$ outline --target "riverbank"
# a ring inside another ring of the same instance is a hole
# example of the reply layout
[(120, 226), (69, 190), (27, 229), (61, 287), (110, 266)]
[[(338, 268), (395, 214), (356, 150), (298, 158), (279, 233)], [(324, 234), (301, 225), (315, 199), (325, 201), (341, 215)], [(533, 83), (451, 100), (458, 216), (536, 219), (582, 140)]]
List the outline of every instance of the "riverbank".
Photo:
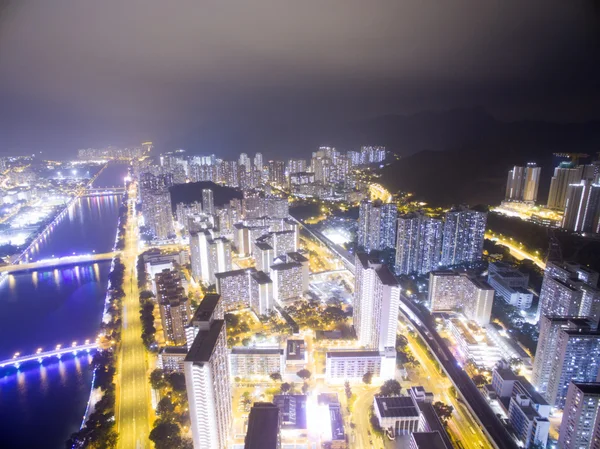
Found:
[[(102, 320), (103, 325), (109, 325), (109, 324), (113, 318), (109, 310), (114, 300), (112, 291), (115, 289), (122, 289), (122, 285), (117, 287), (112, 285), (111, 280), (111, 275), (115, 272), (115, 268), (119, 262), (119, 258), (116, 254), (111, 261), (111, 266), (105, 299)], [(83, 429), (89, 419), (90, 415), (95, 411), (96, 404), (102, 399), (103, 395), (99, 387), (95, 386), (96, 375), (98, 368), (95, 368), (92, 380), (92, 384), (90, 390), (90, 394), (80, 428), (80, 432)], [(125, 224), (127, 220), (127, 213), (125, 208), (125, 213), (121, 213), (118, 220), (114, 246), (113, 251), (117, 247), (122, 228)], [(122, 205), (127, 206), (128, 198), (127, 189), (122, 200)]]
[[(77, 201), (85, 191), (85, 188), (75, 195), (59, 213), (55, 216), (51, 220), (33, 239), (14, 261), (13, 263), (19, 263), (28, 257), (29, 252), (33, 250), (35, 245), (41, 242), (41, 240), (49, 235), (56, 224), (69, 213), (70, 209), (74, 207)], [(90, 187), (94, 183), (101, 173), (105, 170), (109, 163), (107, 163), (94, 175), (86, 185), (86, 189)]]

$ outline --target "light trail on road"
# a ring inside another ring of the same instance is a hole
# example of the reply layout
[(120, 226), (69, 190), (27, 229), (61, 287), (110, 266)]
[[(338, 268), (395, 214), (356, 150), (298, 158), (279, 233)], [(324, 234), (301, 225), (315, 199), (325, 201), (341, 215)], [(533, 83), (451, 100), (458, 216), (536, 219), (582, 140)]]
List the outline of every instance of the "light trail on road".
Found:
[[(118, 448), (123, 449), (140, 449), (152, 447), (148, 439), (151, 425), (150, 391), (148, 376), (146, 351), (141, 338), (142, 330), (139, 312), (139, 292), (137, 284), (136, 268), (138, 248), (138, 239), (136, 231), (136, 222), (132, 206), (128, 204), (128, 216), (125, 243), (125, 247), (121, 261), (125, 266), (125, 272), (123, 286), (126, 295), (123, 301), (123, 320), (121, 350), (119, 354), (117, 389), (117, 429), (119, 433)], [(129, 191), (129, 198), (136, 198), (135, 188), (132, 186)]]

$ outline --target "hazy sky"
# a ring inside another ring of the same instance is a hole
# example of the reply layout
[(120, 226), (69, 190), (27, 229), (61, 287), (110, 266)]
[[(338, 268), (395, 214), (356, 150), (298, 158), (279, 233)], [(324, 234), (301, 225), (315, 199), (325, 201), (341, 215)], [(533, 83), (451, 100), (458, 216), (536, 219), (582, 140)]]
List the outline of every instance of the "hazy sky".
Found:
[(600, 118), (599, 2), (580, 0), (502, 0), (280, 1), (94, 0), (0, 1), (0, 153), (42, 150), (72, 154), (76, 148), (110, 144), (133, 144), (150, 138), (166, 147), (183, 147), (195, 152), (237, 153), (263, 145), (268, 153), (283, 140), (303, 139), (307, 135), (323, 135), (331, 125), (379, 115), (464, 106), (481, 105), (503, 118), (543, 118), (561, 120)]

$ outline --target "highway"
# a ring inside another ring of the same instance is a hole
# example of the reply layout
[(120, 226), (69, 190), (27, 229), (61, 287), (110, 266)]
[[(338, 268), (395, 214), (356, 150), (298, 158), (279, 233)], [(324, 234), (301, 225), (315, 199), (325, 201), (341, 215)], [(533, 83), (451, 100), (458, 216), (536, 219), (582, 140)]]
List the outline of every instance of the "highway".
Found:
[[(142, 327), (139, 312), (139, 293), (137, 285), (136, 268), (138, 245), (138, 238), (134, 213), (133, 204), (130, 199), (125, 240), (125, 248), (121, 260), (125, 267), (125, 272), (123, 289), (126, 295), (123, 301), (123, 320), (121, 350), (119, 354), (117, 385), (117, 430), (119, 434), (118, 449), (141, 449), (152, 447), (148, 439), (151, 426), (150, 390), (148, 376), (146, 351), (141, 338)], [(129, 192), (129, 199), (136, 198), (135, 186), (132, 182)]]
[(430, 349), (466, 403), (470, 408), (471, 414), (481, 423), (493, 445), (498, 449), (516, 449), (517, 445), (499, 420), (475, 385), (458, 363), (436, 330), (434, 322), (430, 314), (425, 315), (405, 296), (401, 294), (401, 302), (400, 311), (418, 332), (423, 340)]
[(71, 265), (75, 265), (100, 261), (111, 260), (114, 256), (120, 254), (117, 250), (116, 252), (112, 252), (96, 254), (91, 254), (68, 256), (42, 260), (37, 262), (24, 263), (0, 266), (0, 273), (5, 272), (10, 273), (22, 271), (35, 270), (46, 268), (54, 268), (60, 266)]
[(448, 377), (441, 374), (432, 361), (430, 355), (425, 352), (422, 348), (410, 334), (405, 333), (409, 347), (419, 363), (419, 367), (423, 373), (419, 382), (426, 390), (434, 393), (436, 401), (439, 400), (454, 407), (453, 416), (448, 425), (451, 432), (462, 445), (465, 449), (471, 449), (490, 448), (491, 446), (477, 424), (465, 410), (463, 405), (459, 403), (456, 397), (450, 394), (450, 387), (452, 387), (452, 383)]

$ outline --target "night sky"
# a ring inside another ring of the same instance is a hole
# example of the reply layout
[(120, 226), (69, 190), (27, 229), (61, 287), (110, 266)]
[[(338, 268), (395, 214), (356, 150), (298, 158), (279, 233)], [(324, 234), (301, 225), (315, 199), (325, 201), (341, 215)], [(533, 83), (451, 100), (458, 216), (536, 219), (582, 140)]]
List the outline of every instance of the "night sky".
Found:
[(419, 0), (363, 1), (228, 1), (74, 0), (0, 1), (0, 155), (43, 151), (52, 156), (70, 156), (80, 147), (136, 144), (150, 138), (163, 150), (182, 147), (194, 153), (215, 153), (225, 156), (260, 150), (271, 156), (286, 156), (325, 136), (335, 143), (334, 130), (340, 124), (379, 116), (479, 105), (504, 120), (531, 119), (570, 121), (600, 119), (600, 18), (598, 2), (581, 0), (473, 0), (433, 1)]

